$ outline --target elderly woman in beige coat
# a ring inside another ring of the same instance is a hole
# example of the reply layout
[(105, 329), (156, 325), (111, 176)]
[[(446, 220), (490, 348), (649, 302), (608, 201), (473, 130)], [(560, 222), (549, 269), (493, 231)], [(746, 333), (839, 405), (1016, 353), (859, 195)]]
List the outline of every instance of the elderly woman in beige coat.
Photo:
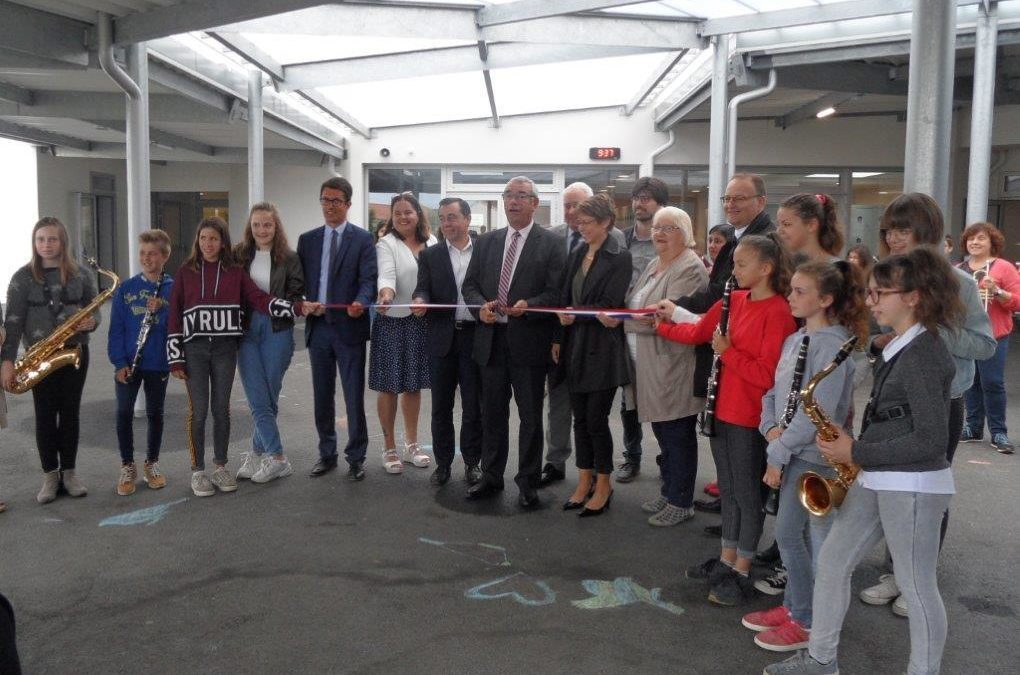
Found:
[[(0, 387), (0, 429), (7, 427), (7, 410), (5, 397), (3, 389)], [(0, 345), (5, 338), (5, 331), (3, 325), (3, 315), (2, 308), (0, 308)], [(6, 511), (6, 504), (0, 499), (0, 512)]]
[[(669, 341), (656, 335), (651, 317), (624, 321), (631, 361), (636, 375), (634, 390), (640, 422), (650, 422), (661, 450), (662, 487), (660, 497), (642, 505), (643, 510), (652, 514), (648, 522), (655, 526), (672, 526), (691, 519), (694, 515), (693, 502), (698, 453), (695, 416), (704, 408), (704, 399), (695, 397), (693, 384), (695, 367), (694, 347)], [(652, 239), (658, 255), (651, 261), (629, 291), (627, 302), (630, 308), (654, 307), (660, 300), (686, 296), (704, 289), (708, 282), (708, 273), (698, 254), (690, 247), (693, 237), (691, 221), (687, 213), (675, 207), (665, 207), (656, 212), (652, 226)]]

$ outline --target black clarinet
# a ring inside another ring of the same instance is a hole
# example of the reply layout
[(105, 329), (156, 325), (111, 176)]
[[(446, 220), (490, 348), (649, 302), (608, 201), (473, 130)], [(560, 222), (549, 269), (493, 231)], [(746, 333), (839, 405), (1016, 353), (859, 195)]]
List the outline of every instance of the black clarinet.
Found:
[[(133, 358), (128, 376), (128, 380), (134, 380), (138, 372), (138, 367), (141, 362), (145, 346), (152, 328), (156, 324), (158, 308), (155, 312), (147, 309), (143, 317), (138, 337), (136, 343), (136, 351)], [(158, 300), (166, 275), (161, 271), (157, 281), (154, 297)]]
[[(719, 353), (714, 355), (707, 387), (706, 400), (706, 406), (704, 410), (699, 416), (700, 433), (708, 438), (716, 436), (715, 425), (715, 413), (718, 390), (719, 378), (722, 363)], [(726, 282), (722, 298), (722, 306), (718, 330), (721, 335), (726, 336), (728, 329), (730, 297), (736, 283), (735, 277), (731, 276)]]
[[(800, 402), (800, 392), (805, 369), (810, 337), (806, 334), (802, 339), (795, 364), (791, 385), (783, 415), (778, 424), (780, 431), (784, 430), (792, 423)], [(776, 515), (778, 510), (779, 489), (771, 487), (764, 506), (764, 511), (770, 515)]]

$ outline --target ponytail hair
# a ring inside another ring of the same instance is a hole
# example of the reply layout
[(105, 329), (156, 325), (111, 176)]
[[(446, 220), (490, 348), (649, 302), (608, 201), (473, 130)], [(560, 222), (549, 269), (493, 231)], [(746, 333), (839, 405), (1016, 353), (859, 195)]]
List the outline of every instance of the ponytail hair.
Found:
[(801, 193), (792, 196), (782, 202), (781, 207), (792, 211), (803, 221), (815, 220), (819, 225), (817, 236), (818, 245), (830, 255), (839, 256), (844, 244), (844, 237), (841, 226), (838, 221), (835, 201), (829, 196), (825, 194), (817, 194)]
[(784, 297), (789, 294), (792, 274), (792, 266), (788, 255), (774, 233), (766, 235), (746, 235), (739, 239), (737, 246), (753, 249), (760, 261), (772, 264), (772, 270), (769, 276), (769, 285), (773, 292)]
[(815, 282), (819, 296), (830, 296), (834, 300), (825, 312), (830, 321), (847, 329), (850, 334), (856, 336), (862, 345), (869, 335), (869, 312), (865, 303), (865, 291), (863, 274), (851, 264), (844, 261), (838, 261), (834, 263), (812, 262), (804, 263), (797, 267), (796, 273), (811, 277)]
[(944, 255), (928, 246), (920, 246), (907, 254), (890, 256), (877, 263), (872, 271), (872, 278), (880, 288), (893, 288), (905, 292), (918, 291), (919, 301), (914, 309), (915, 319), (931, 332), (943, 327), (955, 332), (962, 327), (966, 311), (960, 296), (960, 285), (955, 273)]

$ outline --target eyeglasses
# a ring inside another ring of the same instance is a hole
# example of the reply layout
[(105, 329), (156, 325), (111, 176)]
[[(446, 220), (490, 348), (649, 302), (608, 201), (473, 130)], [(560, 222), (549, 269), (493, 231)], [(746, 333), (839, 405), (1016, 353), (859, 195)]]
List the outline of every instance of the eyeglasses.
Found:
[(650, 228), (653, 233), (658, 232), (662, 233), (669, 234), (680, 231), (681, 229), (678, 225), (669, 224), (667, 225), (654, 225)]
[(591, 227), (597, 225), (599, 221), (592, 219), (582, 219), (578, 218), (575, 222), (578, 227)]
[(868, 300), (874, 304), (878, 303), (884, 295), (901, 294), (907, 292), (902, 290), (873, 288), (869, 287), (866, 291), (866, 296)]
[(536, 198), (533, 193), (517, 192), (503, 192), (502, 195), (503, 198), (508, 201), (524, 201)]
[(739, 195), (725, 195), (720, 198), (720, 201), (724, 204), (731, 204), (740, 205), (751, 199), (762, 197), (764, 195), (756, 194), (751, 196)]
[(883, 235), (886, 239), (905, 239), (909, 238), (912, 232), (912, 228), (890, 228), (882, 231)]
[(343, 205), (347, 203), (347, 200), (342, 198), (320, 198), (320, 203), (324, 206), (334, 206), (334, 207)]

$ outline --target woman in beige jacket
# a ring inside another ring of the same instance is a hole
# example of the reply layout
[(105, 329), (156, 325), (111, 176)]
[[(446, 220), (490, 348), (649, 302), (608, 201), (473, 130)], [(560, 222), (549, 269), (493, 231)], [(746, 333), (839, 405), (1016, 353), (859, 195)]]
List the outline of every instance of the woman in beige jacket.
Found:
[[(643, 510), (652, 514), (648, 523), (657, 526), (671, 526), (691, 519), (694, 515), (693, 500), (698, 458), (696, 416), (704, 406), (704, 399), (694, 396), (695, 347), (669, 341), (656, 335), (651, 317), (625, 321), (630, 358), (636, 375), (635, 388), (638, 415), (641, 422), (650, 422), (661, 449), (661, 468), (663, 480), (660, 497), (642, 505)], [(687, 296), (704, 289), (708, 282), (708, 273), (699, 256), (689, 245), (693, 240), (691, 220), (687, 213), (675, 207), (664, 207), (655, 214), (652, 227), (652, 239), (658, 255), (649, 264), (630, 290), (627, 301), (630, 308), (654, 307), (660, 300)]]
[[(3, 389), (0, 387), (0, 429), (7, 427), (7, 410), (5, 396)], [(2, 344), (5, 338), (5, 331), (3, 325), (3, 312), (1, 307), (0, 309), (0, 344)], [(0, 499), (0, 513), (6, 510), (6, 504)]]

